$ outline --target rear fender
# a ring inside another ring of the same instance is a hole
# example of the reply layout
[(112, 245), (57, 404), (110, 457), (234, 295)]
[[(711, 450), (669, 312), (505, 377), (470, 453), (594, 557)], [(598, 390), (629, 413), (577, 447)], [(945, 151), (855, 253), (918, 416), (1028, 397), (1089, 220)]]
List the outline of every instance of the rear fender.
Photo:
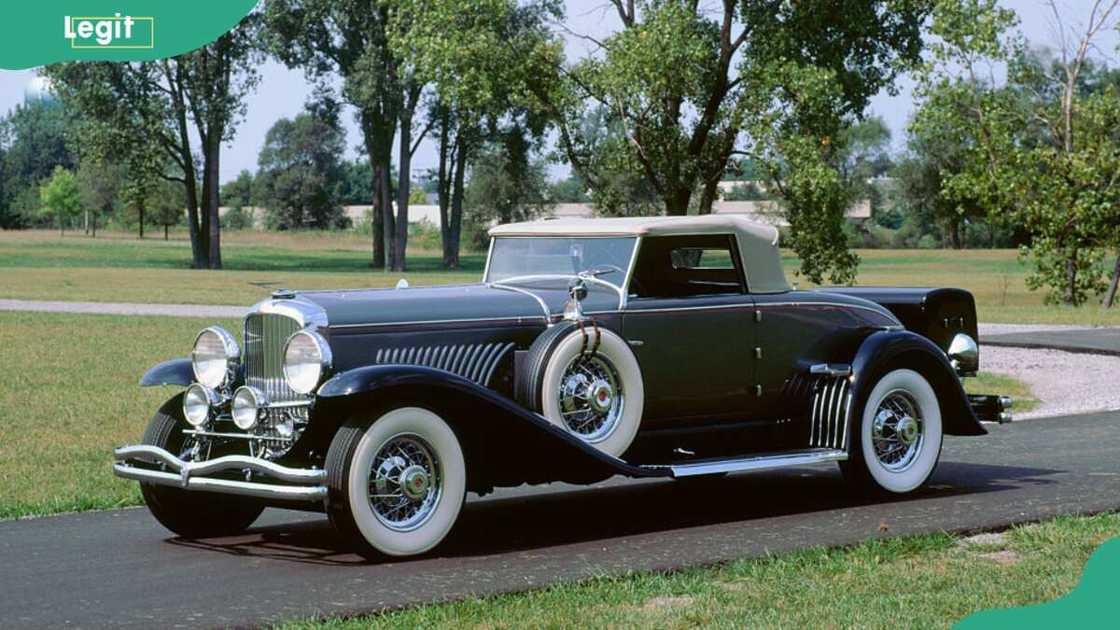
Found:
[[(484, 492), (492, 487), (559, 481), (574, 483), (590, 483), (618, 474), (634, 477), (669, 476), (669, 470), (633, 466), (620, 459), (601, 452), (537, 414), (498, 393), (452, 373), (422, 366), (404, 365), (378, 365), (353, 369), (331, 378), (318, 391), (312, 428), (329, 424), (324, 418), (335, 418), (336, 425), (357, 414), (379, 414), (389, 407), (412, 405), (430, 408), (446, 420), (459, 437), (468, 461), (468, 488)], [(322, 433), (320, 439), (330, 439)]]
[[(936, 392), (941, 408), (944, 433), (951, 435), (983, 435), (987, 433), (973, 409), (957, 375), (944, 352), (927, 338), (910, 331), (893, 330), (876, 332), (868, 336), (860, 346), (852, 363), (854, 413), (860, 413), (868, 396), (881, 376), (893, 369), (907, 368), (917, 371), (927, 379)], [(852, 422), (858, 422), (859, 416), (855, 416)]]
[(140, 386), (144, 387), (164, 385), (190, 385), (194, 379), (191, 359), (181, 358), (165, 361), (154, 366), (147, 371), (140, 380)]

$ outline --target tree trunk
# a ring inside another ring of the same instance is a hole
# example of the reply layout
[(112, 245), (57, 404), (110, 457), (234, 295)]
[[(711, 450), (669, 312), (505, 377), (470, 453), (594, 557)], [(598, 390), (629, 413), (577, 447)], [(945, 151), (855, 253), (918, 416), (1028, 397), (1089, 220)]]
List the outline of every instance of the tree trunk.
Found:
[(712, 208), (718, 193), (719, 176), (707, 179), (702, 190), (698, 214), (704, 215), (712, 213)]
[(1063, 303), (1071, 306), (1076, 305), (1075, 300), (1075, 294), (1077, 271), (1075, 259), (1071, 256), (1066, 259), (1066, 284), (1063, 297)]
[(139, 239), (143, 240), (144, 236), (144, 206), (142, 202), (138, 204), (139, 228)]
[(208, 267), (209, 250), (205, 216), (200, 217), (199, 212), (198, 184), (196, 176), (194, 159), (191, 149), (191, 135), (187, 122), (187, 111), (183, 93), (183, 83), (182, 68), (176, 63), (174, 74), (168, 73), (168, 82), (171, 86), (171, 95), (177, 124), (179, 159), (183, 166), (184, 190), (188, 220), (188, 230), (192, 248), (193, 268), (204, 269)]
[[(395, 231), (394, 210), (392, 200), (392, 190), (389, 164), (387, 160), (384, 165), (380, 168), (378, 196), (382, 208), (381, 217), (381, 240), (383, 255), (391, 267), (395, 255), (394, 240)], [(381, 268), (385, 268), (385, 260), (383, 260)]]
[(1110, 285), (1104, 300), (1104, 308), (1110, 308), (1114, 305), (1116, 296), (1120, 282), (1120, 250), (1116, 253), (1118, 254), (1111, 280)]
[(97, 215), (92, 213), (90, 222), (91, 228), (91, 237), (96, 239), (97, 223)]
[(209, 253), (209, 269), (222, 269), (222, 263), (220, 245), (219, 194), (221, 137), (222, 133), (220, 126), (211, 126), (208, 132), (209, 145), (205, 149), (204, 168), (206, 172), (204, 179), (204, 193), (205, 199), (204, 206), (208, 217)]
[(444, 260), (448, 269), (458, 269), (460, 265), (461, 231), (463, 214), (464, 186), (466, 162), (468, 148), (465, 140), (459, 139), (456, 154), (450, 204), (450, 223), (448, 241), (445, 245)]
[(169, 225), (165, 224), (164, 227), (164, 240), (167, 241), (169, 237), (168, 235), (169, 229)]
[(83, 211), (83, 229), (84, 235), (89, 236), (89, 210), (87, 209)]
[(688, 208), (691, 195), (691, 190), (687, 188), (679, 188), (668, 193), (664, 198), (666, 214), (670, 216), (684, 216), (688, 214)]
[(400, 117), (400, 125), (401, 129), (399, 141), (398, 158), (397, 215), (395, 221), (396, 230), (394, 236), (392, 270), (397, 271), (406, 271), (406, 254), (408, 231), (408, 222), (409, 199), (411, 184), (410, 178), (411, 172), (412, 112), (406, 107)]

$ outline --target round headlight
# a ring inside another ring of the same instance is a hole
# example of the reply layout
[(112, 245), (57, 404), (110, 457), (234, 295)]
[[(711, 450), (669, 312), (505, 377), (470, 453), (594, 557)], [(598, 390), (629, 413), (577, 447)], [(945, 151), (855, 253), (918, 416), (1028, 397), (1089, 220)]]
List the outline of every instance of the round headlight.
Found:
[(212, 406), (216, 405), (219, 401), (217, 394), (212, 390), (202, 385), (195, 383), (186, 390), (183, 400), (183, 414), (188, 423), (195, 427), (200, 427), (209, 419)]
[(240, 358), (240, 349), (235, 339), (229, 332), (218, 326), (214, 326), (203, 330), (196, 339), (192, 353), (192, 366), (195, 377), (198, 382), (212, 389), (220, 387), (226, 383), (231, 365)]
[(313, 392), (330, 366), (332, 358), (329, 346), (323, 337), (316, 332), (304, 330), (293, 334), (287, 341), (284, 352), (283, 371), (287, 384), (298, 393), (309, 394)]
[(266, 404), (265, 398), (260, 391), (248, 386), (242, 386), (235, 391), (231, 406), (231, 414), (233, 421), (238, 428), (248, 431), (257, 423), (259, 409)]

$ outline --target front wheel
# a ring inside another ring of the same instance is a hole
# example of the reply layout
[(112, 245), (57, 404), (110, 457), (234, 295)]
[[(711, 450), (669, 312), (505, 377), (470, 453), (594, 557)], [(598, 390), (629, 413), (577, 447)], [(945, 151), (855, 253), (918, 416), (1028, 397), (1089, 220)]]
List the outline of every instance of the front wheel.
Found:
[(355, 542), (363, 555), (407, 556), (423, 553), (438, 545), (452, 529), (464, 502), (466, 490), (466, 467), (463, 452), (454, 431), (441, 417), (429, 410), (417, 407), (401, 407), (372, 419), (357, 417), (346, 423), (334, 437), (326, 459), (329, 493), (327, 509), (331, 521), (338, 531)]
[[(141, 482), (141, 493), (152, 515), (169, 530), (186, 538), (203, 538), (235, 535), (244, 531), (257, 519), (264, 509), (263, 504), (253, 499), (184, 489)], [(160, 447), (184, 459), (193, 460), (199, 456), (200, 450), (195, 438), (181, 433), (186, 426), (181, 413), (182, 396), (177, 396), (169, 401), (151, 418), (142, 443)]]
[(920, 373), (907, 369), (897, 369), (884, 375), (869, 394), (854, 432), (848, 461), (841, 462), (841, 470), (848, 481), (863, 489), (893, 493), (907, 493), (927, 482), (938, 462), (943, 438), (940, 408), (935, 391)]

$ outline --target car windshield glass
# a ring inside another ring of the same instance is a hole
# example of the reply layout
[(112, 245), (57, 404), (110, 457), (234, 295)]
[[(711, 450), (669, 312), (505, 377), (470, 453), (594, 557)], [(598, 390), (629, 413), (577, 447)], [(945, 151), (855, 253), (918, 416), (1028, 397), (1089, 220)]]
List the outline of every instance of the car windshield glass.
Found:
[(560, 275), (571, 276), (584, 271), (591, 271), (601, 280), (622, 288), (637, 239), (633, 237), (499, 237), (494, 240), (486, 281), (491, 282), (507, 281), (523, 277)]

